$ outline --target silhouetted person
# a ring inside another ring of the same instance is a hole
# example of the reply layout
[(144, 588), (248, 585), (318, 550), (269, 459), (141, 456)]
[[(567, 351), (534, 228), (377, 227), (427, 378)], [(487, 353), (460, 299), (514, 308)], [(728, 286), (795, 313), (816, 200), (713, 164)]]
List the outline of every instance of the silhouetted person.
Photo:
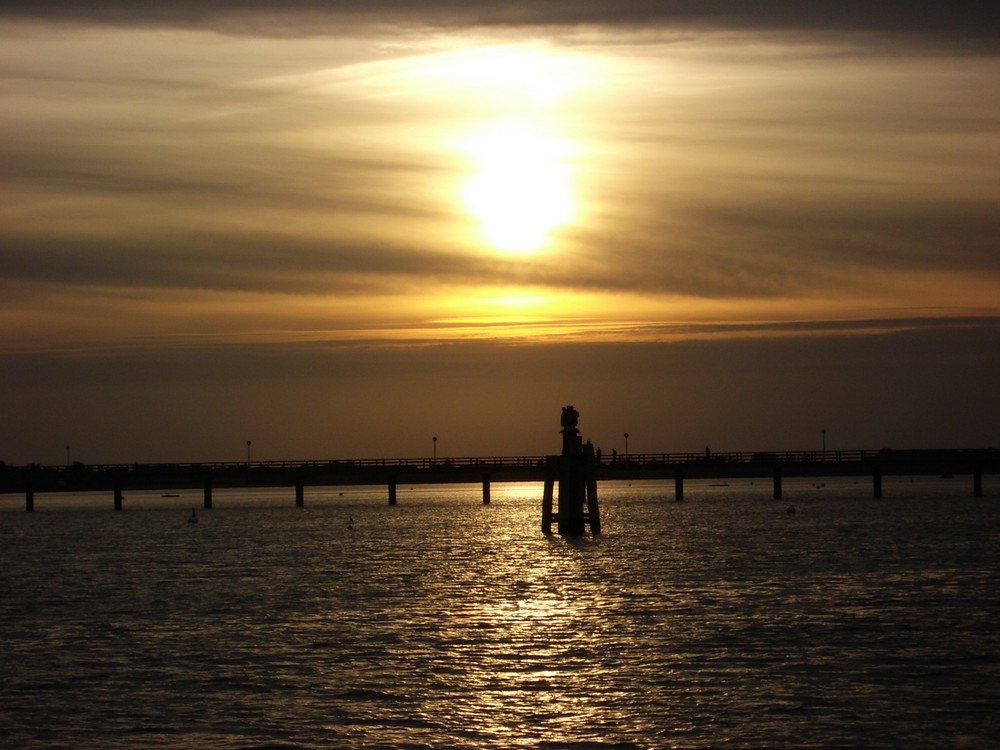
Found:
[(198, 523), (198, 517), (197, 519), (195, 508), (191, 508), (191, 515), (188, 519), (188, 523)]

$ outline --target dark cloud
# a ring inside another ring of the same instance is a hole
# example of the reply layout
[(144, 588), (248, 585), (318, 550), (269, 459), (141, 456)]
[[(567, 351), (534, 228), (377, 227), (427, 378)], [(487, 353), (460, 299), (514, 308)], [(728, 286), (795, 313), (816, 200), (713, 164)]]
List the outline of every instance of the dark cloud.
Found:
[(998, 38), (1000, 11), (993, 2), (941, 2), (906, 0), (811, 0), (761, 0), (753, 3), (742, 0), (620, 0), (616, 2), (568, 0), (535, 0), (531, 2), (469, 2), (457, 0), (177, 0), (167, 3), (156, 0), (105, 0), (99, 4), (73, 0), (7, 0), (0, 11), (9, 17), (110, 23), (218, 28), (222, 30), (277, 34), (320, 34), (342, 31), (348, 23), (444, 26), (635, 25), (664, 24), (727, 29), (834, 31), (866, 31), (911, 34), (973, 44), (993, 44)]

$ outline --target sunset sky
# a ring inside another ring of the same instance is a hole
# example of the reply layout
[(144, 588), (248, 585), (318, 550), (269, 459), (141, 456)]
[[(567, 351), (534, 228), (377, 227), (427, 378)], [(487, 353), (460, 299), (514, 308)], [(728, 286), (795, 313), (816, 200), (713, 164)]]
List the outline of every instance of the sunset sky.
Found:
[(500, 3), (445, 0), (322, 0), (39, 2), (0, 3), (0, 459), (9, 464), (75, 461), (92, 462), (245, 460), (247, 439), (257, 460), (425, 456), (452, 456), (556, 453), (561, 406), (575, 404), (582, 433), (605, 451), (647, 452), (820, 449), (823, 428), (828, 448), (1000, 447), (1000, 13), (990, 3), (694, 0)]

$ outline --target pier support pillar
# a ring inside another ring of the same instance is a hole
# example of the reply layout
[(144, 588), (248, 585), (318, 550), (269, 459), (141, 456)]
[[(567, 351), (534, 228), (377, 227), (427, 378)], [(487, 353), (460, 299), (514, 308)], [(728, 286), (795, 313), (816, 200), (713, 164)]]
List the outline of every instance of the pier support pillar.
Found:
[(212, 477), (205, 477), (204, 482), (204, 490), (203, 509), (212, 509)]
[(122, 511), (122, 506), (123, 494), (121, 482), (119, 480), (115, 480), (113, 493), (114, 499), (114, 511)]
[(490, 474), (483, 474), (482, 481), (482, 496), (484, 505), (489, 505), (491, 500), (490, 497)]
[(782, 469), (780, 465), (775, 465), (773, 472), (773, 498), (779, 500), (783, 498), (782, 485)]
[(395, 476), (390, 478), (388, 485), (388, 504), (391, 506), (395, 506), (397, 504), (397, 500), (396, 495), (397, 485)]
[(34, 512), (34, 491), (33, 487), (30, 483), (26, 488), (25, 505), (26, 512)]
[(877, 499), (882, 498), (882, 472), (880, 467), (876, 466), (873, 470), (873, 497)]
[(683, 502), (684, 498), (684, 487), (683, 466), (679, 465), (675, 469), (674, 483), (675, 485), (675, 502)]
[(297, 477), (295, 485), (295, 495), (296, 507), (304, 507), (304, 479), (301, 477)]
[(983, 497), (983, 492), (982, 484), (983, 476), (983, 471), (981, 467), (976, 467), (973, 472), (973, 493), (974, 497)]

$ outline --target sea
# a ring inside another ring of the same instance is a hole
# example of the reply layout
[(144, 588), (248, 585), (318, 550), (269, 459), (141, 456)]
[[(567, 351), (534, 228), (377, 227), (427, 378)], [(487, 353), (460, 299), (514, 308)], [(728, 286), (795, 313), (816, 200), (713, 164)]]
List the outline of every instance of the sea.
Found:
[(874, 499), (871, 478), (784, 479), (784, 500), (773, 500), (770, 480), (686, 481), (684, 502), (675, 502), (673, 482), (604, 482), (598, 489), (604, 533), (573, 538), (540, 533), (541, 483), (493, 484), (491, 503), (484, 506), (479, 485), (400, 487), (393, 507), (384, 487), (306, 487), (305, 508), (295, 508), (293, 488), (214, 491), (214, 508), (204, 510), (200, 491), (126, 492), (123, 511), (114, 512), (111, 494), (35, 494), (35, 513), (25, 513), (24, 496), (0, 495), (0, 747), (30, 750), (41, 748), (280, 750), (343, 748), (987, 748), (1000, 745), (1000, 478), (986, 476), (984, 497), (974, 498), (971, 477), (884, 478), (882, 499)]

